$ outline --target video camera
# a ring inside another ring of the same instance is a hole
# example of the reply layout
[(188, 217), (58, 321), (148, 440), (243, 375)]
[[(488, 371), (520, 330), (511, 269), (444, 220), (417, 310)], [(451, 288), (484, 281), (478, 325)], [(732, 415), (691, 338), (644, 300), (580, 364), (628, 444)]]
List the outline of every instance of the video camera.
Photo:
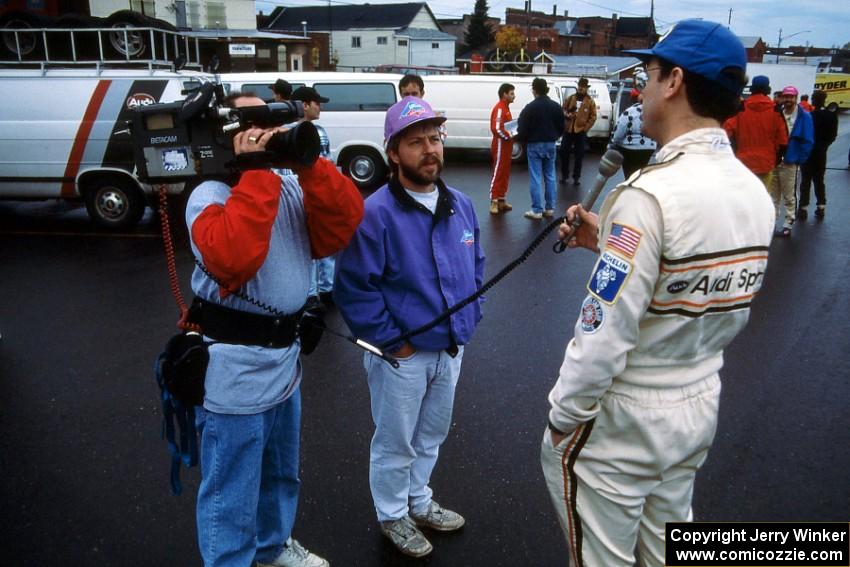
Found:
[(309, 165), (315, 162), (320, 152), (320, 142), (317, 130), (309, 121), (301, 122), (289, 131), (275, 133), (266, 145), (266, 151), (235, 155), (233, 147), (233, 135), (250, 127), (268, 128), (291, 123), (304, 116), (302, 102), (281, 102), (248, 107), (232, 108), (224, 105), (224, 90), (220, 84), (204, 83), (181, 102), (155, 104), (137, 108), (130, 124), (134, 158), (138, 178), (145, 183), (176, 183), (198, 177), (224, 179), (246, 169), (281, 167), (294, 163)]

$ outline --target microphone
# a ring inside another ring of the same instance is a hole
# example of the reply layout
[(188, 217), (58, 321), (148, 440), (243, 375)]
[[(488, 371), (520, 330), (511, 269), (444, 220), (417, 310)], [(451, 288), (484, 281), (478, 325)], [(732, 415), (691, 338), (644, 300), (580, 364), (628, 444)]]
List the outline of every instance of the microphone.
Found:
[[(608, 149), (601, 158), (599, 164), (599, 170), (594, 181), (594, 184), (590, 191), (581, 203), (581, 207), (586, 211), (590, 211), (608, 179), (614, 175), (621, 167), (624, 159), (623, 155), (618, 151), (614, 149)], [(577, 214), (571, 225), (571, 230), (563, 239), (559, 239), (554, 245), (552, 250), (556, 253), (562, 253), (567, 247), (567, 243), (580, 225), (581, 221)]]

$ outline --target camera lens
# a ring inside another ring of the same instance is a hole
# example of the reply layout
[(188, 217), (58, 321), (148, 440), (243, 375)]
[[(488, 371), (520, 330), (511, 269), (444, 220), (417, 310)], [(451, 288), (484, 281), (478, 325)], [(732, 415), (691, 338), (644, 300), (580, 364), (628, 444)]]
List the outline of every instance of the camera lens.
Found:
[(306, 121), (298, 124), (292, 129), (285, 132), (279, 132), (274, 134), (266, 145), (266, 149), (274, 154), (273, 160), (276, 164), (283, 161), (293, 161), (305, 165), (311, 165), (318, 159), (320, 151), (320, 139), (317, 129), (311, 122)]

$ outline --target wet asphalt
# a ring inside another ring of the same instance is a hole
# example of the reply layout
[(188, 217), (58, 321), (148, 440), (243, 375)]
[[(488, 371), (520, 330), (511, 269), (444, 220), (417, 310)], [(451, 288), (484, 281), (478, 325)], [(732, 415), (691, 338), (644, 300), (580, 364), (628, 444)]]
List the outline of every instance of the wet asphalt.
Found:
[[(94, 229), (81, 209), (64, 203), (0, 203), (0, 535), (0, 564), (5, 566), (66, 565), (200, 565), (193, 515), (199, 470), (183, 471), (185, 493), (177, 498), (169, 493), (167, 447), (160, 438), (161, 412), (152, 369), (154, 359), (174, 329), (177, 313), (169, 289), (156, 216), (147, 214), (137, 229), (116, 235)], [(539, 446), (546, 421), (547, 393), (554, 382), (578, 313), (594, 255), (582, 250), (553, 255), (550, 240), (487, 295), (484, 318), (465, 354), (451, 431), (431, 481), (437, 500), (467, 517), (467, 526), (459, 533), (431, 537), (436, 550), (426, 560), (412, 561), (398, 554), (378, 532), (368, 486), (368, 450), (372, 427), (361, 351), (327, 334), (316, 353), (303, 359), (302, 493), (294, 536), (336, 566), (566, 566), (567, 549), (550, 506), (539, 464)], [(755, 301), (749, 325), (726, 352), (719, 430), (707, 462), (697, 477), (694, 506), (697, 521), (847, 521), (850, 508), (850, 355), (850, 170), (845, 169), (850, 138), (850, 115), (843, 115), (840, 136), (829, 153), (827, 218), (797, 223), (792, 238), (773, 240), (764, 288)], [(520, 254), (545, 224), (521, 217), (529, 205), (526, 167), (514, 167), (509, 197), (515, 211), (494, 217), (487, 214), (488, 155), (474, 152), (448, 154), (444, 180), (471, 195), (479, 215), (489, 278)], [(581, 186), (559, 186), (559, 208), (579, 200), (591, 186), (599, 155), (586, 156)], [(178, 262), (185, 294), (192, 262), (184, 242), (178, 246)], [(334, 311), (329, 324), (343, 330), (343, 320)]]

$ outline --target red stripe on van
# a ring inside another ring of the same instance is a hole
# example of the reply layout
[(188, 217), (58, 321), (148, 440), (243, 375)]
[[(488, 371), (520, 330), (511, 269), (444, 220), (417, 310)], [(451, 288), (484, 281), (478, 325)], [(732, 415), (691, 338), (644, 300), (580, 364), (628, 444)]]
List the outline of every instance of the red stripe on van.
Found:
[(70, 198), (75, 196), (75, 187), (76, 177), (80, 168), (80, 163), (90, 134), (108, 89), (112, 80), (100, 80), (97, 85), (91, 98), (78, 129), (67, 163), (64, 176), (66, 180), (62, 182), (61, 194), (62, 198)]

